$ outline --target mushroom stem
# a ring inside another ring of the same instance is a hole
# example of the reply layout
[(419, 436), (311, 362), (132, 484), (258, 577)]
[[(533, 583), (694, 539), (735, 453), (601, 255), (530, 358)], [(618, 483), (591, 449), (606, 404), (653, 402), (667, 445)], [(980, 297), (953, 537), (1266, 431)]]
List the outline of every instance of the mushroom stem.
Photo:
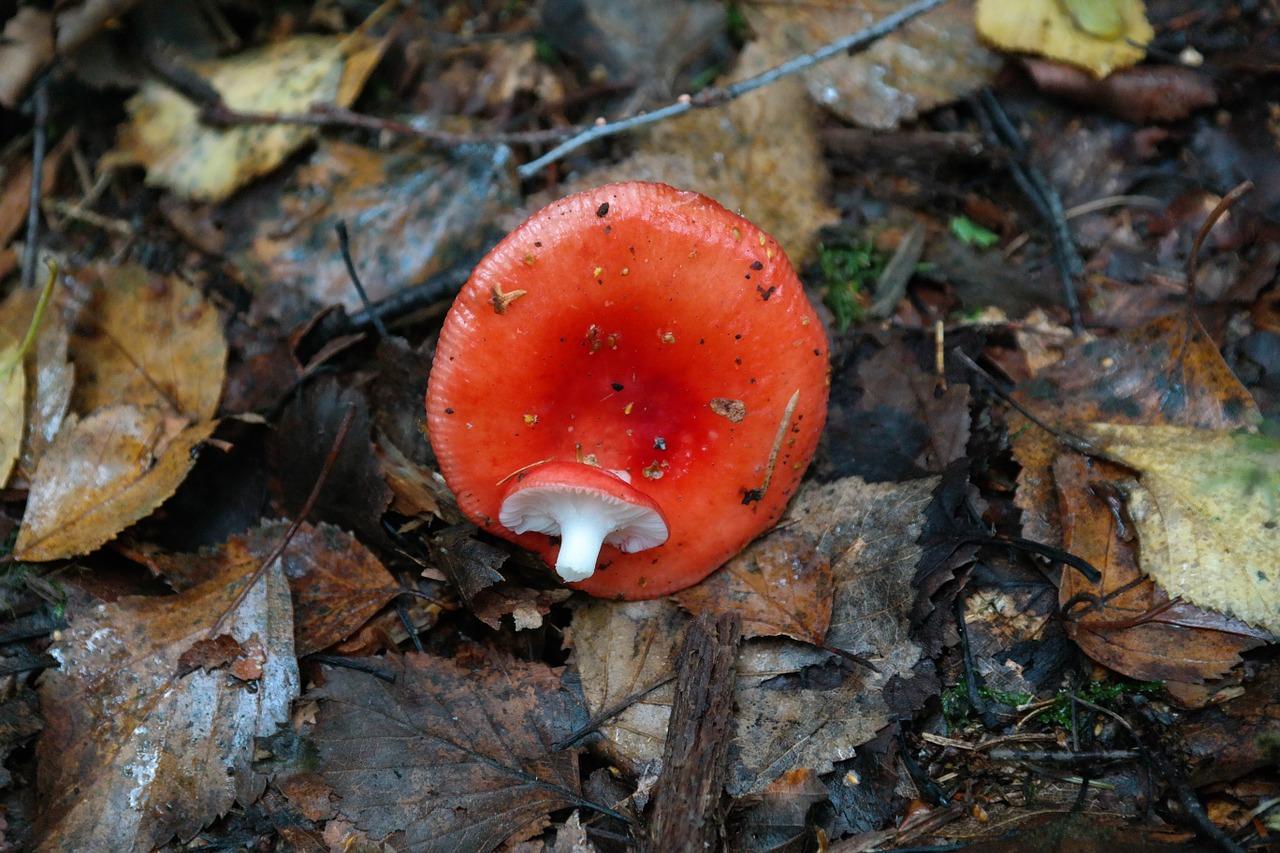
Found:
[(592, 576), (596, 567), (600, 550), (606, 537), (617, 529), (617, 519), (597, 502), (573, 502), (565, 501), (554, 514), (561, 530), (561, 544), (555, 567), (557, 574), (567, 582), (577, 582)]

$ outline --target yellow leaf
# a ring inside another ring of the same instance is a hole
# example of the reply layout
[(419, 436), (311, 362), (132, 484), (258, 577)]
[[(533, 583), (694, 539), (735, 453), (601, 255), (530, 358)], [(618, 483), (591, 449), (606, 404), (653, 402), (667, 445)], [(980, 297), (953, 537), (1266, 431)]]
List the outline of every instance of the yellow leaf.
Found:
[(1084, 68), (1098, 78), (1105, 77), (1114, 70), (1133, 66), (1144, 58), (1146, 45), (1154, 38), (1154, 31), (1146, 18), (1142, 0), (1114, 0), (1110, 2), (1078, 0), (1068, 3), (1063, 0), (977, 0), (976, 21), (979, 34), (995, 47), (1008, 51), (1031, 53)]
[(149, 514), (174, 493), (195, 462), (195, 449), (214, 431), (215, 420), (192, 425), (156, 409), (141, 410), (127, 405), (101, 409), (81, 422), (71, 415), (36, 469), (13, 556), (19, 560), (39, 562), (88, 553)]
[(176, 276), (159, 276), (133, 264), (117, 268), (101, 265), (82, 272), (80, 277), (97, 285), (92, 302), (81, 318), (70, 348), (80, 373), (74, 396), (75, 410), (84, 415), (103, 407), (125, 403), (141, 408), (157, 407), (193, 421), (208, 420), (214, 416), (223, 386), (227, 349), (219, 314), (200, 292)]
[[(158, 81), (148, 81), (126, 104), (131, 119), (122, 129), (116, 149), (108, 155), (110, 163), (145, 165), (149, 182), (201, 201), (220, 201), (254, 178), (272, 170), (317, 133), (316, 128), (296, 125), (245, 125), (222, 129), (200, 123), (198, 107), (179, 93)], [(220, 93), (226, 106), (238, 111), (287, 114), (306, 113), (315, 102), (347, 107), (354, 101), (383, 52), (386, 40), (374, 40), (361, 30), (346, 37), (303, 35), (227, 58), (192, 65), (192, 69)]]
[(1249, 433), (1166, 426), (1136, 426), (1094, 423), (1082, 432), (1085, 438), (1105, 457), (1139, 471), (1141, 481), (1129, 493), (1129, 510), (1139, 535), (1139, 566), (1172, 596), (1230, 615), (1280, 634), (1280, 441)]
[(21, 448), (25, 422), (25, 396), (26, 384), (19, 342), (14, 342), (0, 349), (0, 486), (4, 485), (8, 480)]

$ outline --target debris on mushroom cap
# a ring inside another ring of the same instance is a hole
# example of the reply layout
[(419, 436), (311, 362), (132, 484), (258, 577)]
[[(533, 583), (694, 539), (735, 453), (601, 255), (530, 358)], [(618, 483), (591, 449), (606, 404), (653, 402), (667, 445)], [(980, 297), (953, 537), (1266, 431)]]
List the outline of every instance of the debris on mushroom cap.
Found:
[[(443, 473), (467, 516), (489, 531), (536, 551), (552, 565), (565, 547), (546, 524), (516, 523), (502, 505), (534, 477), (567, 466), (591, 469), (654, 504), (666, 521), (667, 541), (638, 551), (605, 542), (593, 575), (574, 585), (593, 595), (634, 599), (660, 596), (697, 583), (778, 519), (797, 486), (825, 423), (828, 377), (826, 336), (783, 250), (770, 236), (705, 196), (651, 183), (610, 184), (553, 202), (506, 237), (479, 263), (448, 314), (439, 338), (427, 396), (428, 431)], [(495, 311), (495, 295), (521, 294)]]
[(600, 549), (606, 542), (627, 553), (653, 548), (665, 542), (669, 534), (668, 526), (657, 504), (621, 477), (586, 464), (574, 462), (550, 462), (535, 468), (512, 483), (501, 505), (499, 522), (516, 533), (534, 532), (562, 537), (555, 568), (563, 580), (572, 582), (585, 580), (594, 573)]

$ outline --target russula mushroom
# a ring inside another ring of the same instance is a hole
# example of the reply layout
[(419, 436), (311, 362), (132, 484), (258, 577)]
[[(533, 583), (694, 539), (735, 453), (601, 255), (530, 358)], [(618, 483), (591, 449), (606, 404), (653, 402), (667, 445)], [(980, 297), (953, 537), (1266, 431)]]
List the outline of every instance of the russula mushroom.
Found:
[(485, 529), (538, 552), (567, 581), (593, 595), (631, 599), (658, 597), (697, 583), (778, 520), (813, 454), (825, 421), (829, 379), (826, 336), (782, 248), (769, 235), (705, 196), (654, 183), (632, 182), (601, 186), (554, 202), (510, 233), (478, 264), (447, 315), (439, 338), (427, 395), (428, 431), (442, 471), (466, 516)]

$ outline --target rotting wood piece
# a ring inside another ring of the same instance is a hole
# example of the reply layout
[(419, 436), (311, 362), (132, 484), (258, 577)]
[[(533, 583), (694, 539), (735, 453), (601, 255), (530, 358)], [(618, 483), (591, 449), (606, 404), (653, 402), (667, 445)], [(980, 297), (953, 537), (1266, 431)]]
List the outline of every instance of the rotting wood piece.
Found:
[(690, 627), (679, 655), (680, 665), (664, 750), (662, 775), (657, 785), (646, 851), (701, 851), (717, 849), (723, 822), (721, 803), (726, 770), (727, 748), (731, 733), (736, 656), (741, 634), (741, 616), (734, 612), (715, 616), (704, 614)]

